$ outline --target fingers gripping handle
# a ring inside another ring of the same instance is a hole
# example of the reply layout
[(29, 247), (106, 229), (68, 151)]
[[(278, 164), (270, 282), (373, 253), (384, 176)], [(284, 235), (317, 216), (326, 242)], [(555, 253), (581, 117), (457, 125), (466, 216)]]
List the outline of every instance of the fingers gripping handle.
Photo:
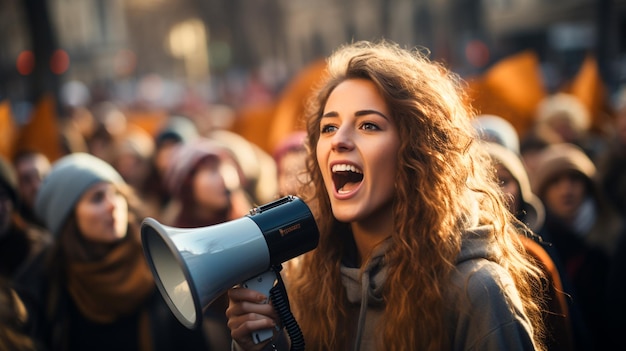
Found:
[[(263, 303), (269, 303), (270, 290), (275, 284), (277, 280), (277, 273), (272, 270), (268, 271), (248, 280), (241, 284), (242, 287), (254, 290), (262, 293), (268, 297)], [(257, 344), (272, 338), (274, 330), (271, 328), (256, 331), (252, 333), (252, 338), (255, 344)]]

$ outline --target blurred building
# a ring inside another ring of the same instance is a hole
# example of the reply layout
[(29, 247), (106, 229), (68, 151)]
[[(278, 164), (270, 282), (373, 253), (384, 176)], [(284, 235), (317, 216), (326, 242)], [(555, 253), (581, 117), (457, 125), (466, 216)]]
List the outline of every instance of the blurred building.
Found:
[(388, 38), (407, 46), (422, 46), (429, 49), (433, 57), (446, 63), (462, 74), (475, 74), (503, 56), (524, 48), (537, 49), (549, 75), (566, 75), (578, 65), (584, 52), (595, 51), (604, 75), (614, 86), (626, 79), (624, 66), (626, 47), (626, 0), (346, 0), (342, 1), (268, 0), (245, 1), (240, 0), (4, 0), (0, 4), (0, 95), (0, 99), (22, 100), (31, 98), (42, 91), (57, 89), (64, 82), (76, 80), (106, 90), (117, 85), (129, 100), (144, 76), (157, 75), (166, 81), (206, 86), (209, 98), (218, 99), (225, 80), (233, 89), (255, 76), (277, 92), (287, 79), (310, 62), (331, 52), (338, 45), (351, 40)]

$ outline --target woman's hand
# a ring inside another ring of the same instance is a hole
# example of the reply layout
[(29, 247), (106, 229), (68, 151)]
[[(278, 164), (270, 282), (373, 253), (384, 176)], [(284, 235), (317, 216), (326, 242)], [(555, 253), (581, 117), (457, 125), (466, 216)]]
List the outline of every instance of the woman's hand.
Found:
[(278, 324), (279, 318), (274, 309), (271, 303), (264, 303), (270, 299), (263, 294), (254, 290), (240, 287), (236, 287), (228, 290), (229, 306), (225, 313), (228, 320), (228, 326), (231, 331), (231, 337), (242, 349), (252, 351), (257, 350), (261, 350), (267, 342), (263, 342), (259, 344), (255, 344), (252, 339), (252, 332), (259, 330), (274, 328)]

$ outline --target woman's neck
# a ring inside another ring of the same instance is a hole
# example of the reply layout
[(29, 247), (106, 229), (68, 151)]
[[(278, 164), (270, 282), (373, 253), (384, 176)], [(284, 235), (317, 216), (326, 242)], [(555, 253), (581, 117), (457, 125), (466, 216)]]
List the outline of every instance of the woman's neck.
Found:
[(360, 266), (363, 262), (367, 261), (373, 249), (380, 243), (390, 236), (393, 230), (393, 220), (391, 211), (389, 211), (383, 215), (373, 216), (364, 221), (352, 222), (351, 227), (358, 253), (358, 263)]

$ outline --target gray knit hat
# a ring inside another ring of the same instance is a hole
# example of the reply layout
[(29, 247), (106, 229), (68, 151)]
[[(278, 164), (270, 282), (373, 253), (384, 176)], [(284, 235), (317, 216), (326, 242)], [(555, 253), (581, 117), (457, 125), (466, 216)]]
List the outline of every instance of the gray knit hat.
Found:
[(53, 164), (49, 173), (43, 180), (36, 197), (35, 212), (44, 222), (46, 226), (54, 236), (58, 236), (63, 225), (69, 216), (77, 202), (84, 192), (97, 182), (124, 183), (122, 177), (110, 164), (90, 154), (84, 153), (73, 153), (58, 160)]

